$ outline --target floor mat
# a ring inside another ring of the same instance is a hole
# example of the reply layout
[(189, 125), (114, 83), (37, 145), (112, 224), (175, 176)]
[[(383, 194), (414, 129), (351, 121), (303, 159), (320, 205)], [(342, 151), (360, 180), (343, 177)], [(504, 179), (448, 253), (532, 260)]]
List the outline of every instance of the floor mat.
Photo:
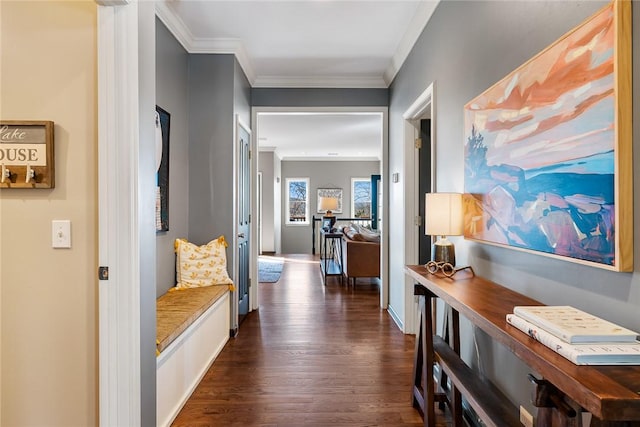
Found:
[(261, 283), (274, 283), (278, 281), (282, 272), (284, 264), (284, 260), (282, 258), (270, 257), (266, 257), (260, 256), (258, 262), (258, 281)]

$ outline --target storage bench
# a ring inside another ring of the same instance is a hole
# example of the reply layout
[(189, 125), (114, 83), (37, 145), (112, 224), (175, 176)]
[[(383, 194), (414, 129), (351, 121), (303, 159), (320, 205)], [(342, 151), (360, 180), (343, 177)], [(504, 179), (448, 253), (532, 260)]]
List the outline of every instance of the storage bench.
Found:
[(157, 374), (157, 425), (164, 426), (170, 425), (206, 372), (229, 339), (230, 323), (230, 291), (228, 285), (216, 285), (205, 287), (173, 290), (157, 299)]

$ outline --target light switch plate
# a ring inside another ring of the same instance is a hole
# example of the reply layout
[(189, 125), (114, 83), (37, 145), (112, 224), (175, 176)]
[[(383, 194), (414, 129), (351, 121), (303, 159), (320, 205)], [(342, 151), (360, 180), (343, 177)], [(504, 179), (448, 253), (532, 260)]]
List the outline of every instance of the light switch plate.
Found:
[(52, 220), (52, 248), (71, 248), (70, 220)]

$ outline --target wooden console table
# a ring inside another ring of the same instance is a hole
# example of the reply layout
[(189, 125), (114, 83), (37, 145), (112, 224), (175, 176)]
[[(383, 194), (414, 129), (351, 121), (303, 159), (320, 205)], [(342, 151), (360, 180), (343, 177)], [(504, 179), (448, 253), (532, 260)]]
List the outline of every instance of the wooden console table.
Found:
[[(440, 274), (430, 275), (425, 266), (406, 266), (405, 272), (416, 281), (414, 293), (420, 296), (420, 327), (416, 342), (414, 368), (413, 405), (423, 413), (425, 426), (435, 426), (435, 403), (447, 402), (451, 408), (455, 426), (462, 426), (461, 395), (465, 398), (487, 425), (499, 427), (520, 426), (518, 409), (490, 384), (480, 379), (459, 357), (459, 313), (492, 338), (504, 345), (544, 379), (531, 378), (533, 383), (533, 404), (539, 408), (535, 424), (540, 427), (571, 426), (582, 426), (580, 411), (589, 411), (593, 416), (590, 426), (640, 426), (640, 366), (578, 366), (543, 345), (507, 323), (505, 317), (518, 305), (544, 305), (537, 301), (466, 271), (460, 271), (451, 279)], [(432, 304), (435, 298), (440, 298), (450, 307), (447, 340), (434, 334)], [(447, 393), (436, 389), (433, 368), (435, 363), (450, 380), (451, 388)]]

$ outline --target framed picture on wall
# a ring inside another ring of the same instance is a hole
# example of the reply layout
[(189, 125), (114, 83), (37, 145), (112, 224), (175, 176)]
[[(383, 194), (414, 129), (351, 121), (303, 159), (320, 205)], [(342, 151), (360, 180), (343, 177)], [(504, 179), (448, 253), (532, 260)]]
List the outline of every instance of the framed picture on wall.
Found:
[(631, 6), (629, 2), (612, 2), (597, 13), (465, 105), (465, 226), (465, 238), (617, 271), (633, 271), (633, 202), (631, 84)]
[(339, 188), (317, 188), (317, 213), (326, 213), (326, 210), (319, 209), (321, 199), (326, 197), (335, 198), (338, 200), (338, 207), (331, 212), (334, 214), (342, 214), (342, 210), (343, 190)]
[(169, 231), (169, 156), (170, 134), (170, 114), (159, 106), (156, 106), (155, 123), (156, 163), (156, 177), (157, 181), (156, 186), (156, 232)]

